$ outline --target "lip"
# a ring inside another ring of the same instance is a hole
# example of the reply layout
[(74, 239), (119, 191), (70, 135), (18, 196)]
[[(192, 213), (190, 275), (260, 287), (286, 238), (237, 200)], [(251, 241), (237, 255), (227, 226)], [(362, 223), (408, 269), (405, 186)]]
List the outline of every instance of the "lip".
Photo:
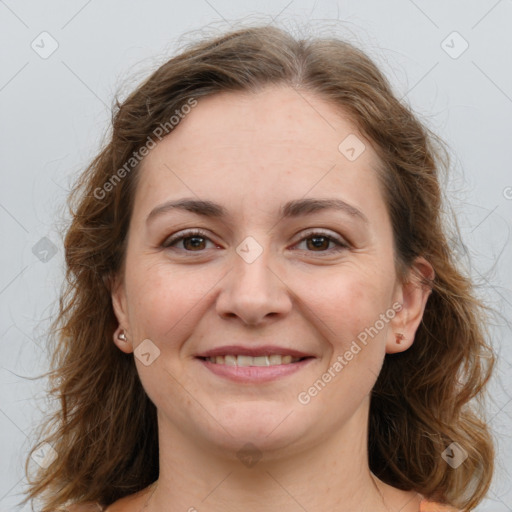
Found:
[[(286, 364), (269, 366), (233, 366), (213, 363), (208, 360), (204, 360), (199, 357), (197, 359), (204, 367), (216, 375), (239, 383), (261, 383), (271, 381), (288, 376), (302, 369), (311, 363), (315, 358), (311, 356), (298, 362)], [(250, 354), (240, 354), (243, 355), (252, 355)]]
[(289, 355), (293, 357), (301, 358), (306, 357), (312, 358), (315, 357), (311, 354), (306, 353), (293, 349), (271, 345), (267, 345), (256, 347), (246, 347), (238, 345), (228, 345), (224, 346), (218, 347), (206, 351), (196, 355), (197, 358), (203, 358), (230, 355), (243, 355), (255, 357), (267, 355)]

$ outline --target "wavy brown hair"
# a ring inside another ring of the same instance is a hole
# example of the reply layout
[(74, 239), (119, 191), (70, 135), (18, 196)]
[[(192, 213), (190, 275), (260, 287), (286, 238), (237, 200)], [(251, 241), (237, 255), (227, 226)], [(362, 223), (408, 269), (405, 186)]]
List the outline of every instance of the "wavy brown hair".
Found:
[[(423, 256), (433, 265), (436, 277), (413, 347), (399, 354), (387, 355), (371, 397), (368, 446), (370, 470), (383, 481), (402, 490), (414, 490), (431, 499), (470, 510), (483, 499), (491, 482), (494, 455), (492, 438), (475, 405), (480, 403), (496, 358), (487, 340), (486, 307), (477, 297), (474, 284), (460, 266), (451, 245), (451, 233), (457, 226), (444, 218), (444, 197), (440, 173), (448, 171), (450, 157), (444, 143), (400, 100), (374, 62), (358, 47), (336, 37), (296, 37), (272, 24), (239, 29), (189, 45), (155, 71), (122, 102), (116, 101), (112, 119), (112, 131), (105, 145), (78, 180), (70, 198), (72, 219), (65, 238), (66, 283), (60, 299), (60, 308), (51, 333), (51, 392), (60, 405), (41, 429), (40, 442), (50, 443), (59, 455), (47, 469), (41, 468), (29, 477), (28, 499), (42, 499), (42, 512), (50, 512), (70, 502), (96, 501), (107, 506), (120, 498), (143, 489), (157, 479), (159, 470), (156, 411), (141, 385), (132, 356), (122, 353), (111, 340), (117, 324), (111, 301), (111, 282), (121, 272), (139, 166), (125, 167), (164, 123), (193, 100), (225, 91), (255, 91), (272, 84), (288, 85), (299, 93), (306, 90), (329, 102), (352, 122), (371, 143), (380, 158), (378, 174), (393, 227), (396, 270), (402, 280), (416, 257)], [(454, 441), (468, 451), (468, 458), (455, 470), (440, 455)]]

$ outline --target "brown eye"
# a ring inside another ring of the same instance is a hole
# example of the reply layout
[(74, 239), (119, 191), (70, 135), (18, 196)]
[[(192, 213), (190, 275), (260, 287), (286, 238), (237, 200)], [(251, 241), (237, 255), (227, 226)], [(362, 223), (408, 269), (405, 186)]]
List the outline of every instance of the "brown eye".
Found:
[(184, 248), (193, 250), (200, 249), (204, 248), (205, 239), (204, 237), (196, 236), (192, 236), (190, 237), (185, 237), (181, 240), (183, 240)]
[[(201, 231), (191, 230), (175, 235), (168, 238), (162, 243), (162, 247), (167, 248), (175, 248), (184, 250), (188, 252), (200, 252), (207, 248), (206, 245), (207, 241), (212, 241)], [(180, 247), (176, 247), (179, 242), (183, 245)]]
[[(331, 241), (328, 237), (324, 236), (314, 236), (316, 237), (311, 237), (307, 238), (308, 242), (307, 245), (309, 249), (315, 250), (320, 249), (327, 249)], [(310, 244), (309, 241), (310, 241), (312, 242)]]
[[(336, 236), (321, 232), (316, 232), (315, 231), (308, 233), (305, 237), (300, 240), (299, 245), (305, 242), (306, 246), (305, 250), (308, 252), (327, 253), (338, 252), (349, 248), (349, 245), (342, 239)], [(335, 247), (329, 248), (330, 243), (333, 243)]]

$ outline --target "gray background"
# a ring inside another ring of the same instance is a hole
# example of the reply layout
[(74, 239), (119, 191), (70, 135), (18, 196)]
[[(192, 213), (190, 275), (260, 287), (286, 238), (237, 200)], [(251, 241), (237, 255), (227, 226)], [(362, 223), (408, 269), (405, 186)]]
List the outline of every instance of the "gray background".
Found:
[(281, 0), (265, 1), (193, 0), (182, 2), (155, 0), (149, 2), (84, 0), (38, 2), (0, 0), (0, 63), (1, 153), (0, 221), (2, 237), (0, 285), (0, 512), (17, 510), (24, 483), (23, 463), (32, 439), (32, 433), (45, 407), (44, 380), (28, 380), (47, 369), (44, 332), (53, 313), (62, 278), (63, 256), (59, 232), (65, 219), (65, 201), (71, 182), (97, 151), (110, 121), (110, 107), (117, 91), (123, 99), (138, 81), (172, 54), (178, 42), (194, 38), (194, 32), (209, 23), (208, 33), (227, 28), (233, 20), (275, 20), (286, 27), (300, 26), (309, 21), (318, 35), (335, 33), (363, 47), (380, 65), (398, 92), (451, 147), (454, 167), (447, 191), (460, 221), (463, 238), (458, 254), (468, 264), (480, 292), (499, 313), (493, 318), (492, 334), (500, 365), (491, 384), (488, 417), (498, 448), (497, 472), (492, 489), (478, 511), (512, 511), (512, 428), (512, 351), (510, 323), (512, 304), (511, 246), (509, 242), (512, 214), (511, 132), (512, 106), (512, 30), (512, 4), (511, 0), (453, 1), (347, 1)]

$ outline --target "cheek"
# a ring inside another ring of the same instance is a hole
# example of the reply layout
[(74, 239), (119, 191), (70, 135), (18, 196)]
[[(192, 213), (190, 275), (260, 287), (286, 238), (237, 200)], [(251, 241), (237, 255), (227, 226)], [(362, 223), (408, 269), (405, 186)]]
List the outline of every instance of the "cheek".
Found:
[(393, 271), (385, 272), (384, 267), (380, 270), (364, 265), (349, 264), (338, 268), (321, 278), (312, 276), (302, 280), (301, 295), (315, 314), (328, 328), (328, 335), (335, 345), (336, 340), (342, 344), (349, 342), (361, 331), (375, 323), (381, 313), (385, 313), (391, 306), (391, 301), (393, 286)]
[(213, 269), (205, 269), (200, 266), (183, 267), (173, 266), (166, 262), (150, 263), (140, 260), (134, 260), (131, 269), (127, 266), (127, 294), (131, 298), (129, 310), (130, 321), (138, 339), (149, 338), (162, 347), (169, 344), (172, 339), (180, 339), (190, 331), (191, 326), (196, 325), (202, 309), (202, 303), (206, 304), (208, 293), (222, 276), (221, 272)]
[(305, 391), (317, 385), (318, 379), (327, 384), (325, 390), (318, 394), (318, 407), (332, 407), (333, 402), (344, 403), (346, 411), (354, 410), (374, 386), (385, 356), (385, 342), (389, 325), (389, 317), (382, 321), (380, 317), (391, 309), (393, 284), (392, 277), (394, 272), (368, 272), (367, 266), (363, 268), (350, 265), (333, 273), (329, 279), (325, 279), (322, 286), (304, 283), (304, 292), (312, 311), (316, 329), (321, 332), (329, 347), (324, 345), (329, 352), (322, 371), (317, 380), (306, 383)]

